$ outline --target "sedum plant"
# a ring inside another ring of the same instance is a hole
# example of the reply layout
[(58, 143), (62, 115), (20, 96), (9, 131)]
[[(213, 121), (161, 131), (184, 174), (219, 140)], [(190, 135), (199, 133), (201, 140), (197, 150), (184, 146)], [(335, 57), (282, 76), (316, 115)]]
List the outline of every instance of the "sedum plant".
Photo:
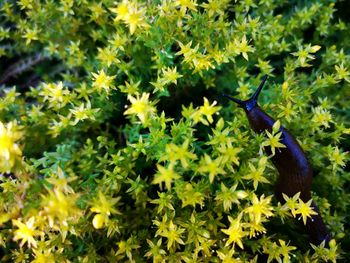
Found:
[[(197, 0), (114, 1), (108, 0), (5, 0), (0, 3), (0, 231), (1, 262), (310, 262), (333, 262), (346, 260), (350, 255), (346, 248), (350, 246), (348, 218), (350, 212), (348, 155), (350, 127), (349, 117), (350, 73), (348, 2), (334, 0), (312, 1), (263, 0), (259, 1)], [(261, 107), (298, 138), (314, 169), (313, 197), (333, 237), (329, 244), (311, 245), (301, 226), (315, 211), (297, 195), (285, 198), (286, 203), (280, 204), (274, 196), (274, 184), (278, 174), (262, 148), (269, 145), (274, 151), (281, 147), (278, 129), (264, 136), (253, 134), (243, 113), (220, 96), (223, 92), (248, 99), (264, 74), (271, 76), (267, 88), (261, 96)]]

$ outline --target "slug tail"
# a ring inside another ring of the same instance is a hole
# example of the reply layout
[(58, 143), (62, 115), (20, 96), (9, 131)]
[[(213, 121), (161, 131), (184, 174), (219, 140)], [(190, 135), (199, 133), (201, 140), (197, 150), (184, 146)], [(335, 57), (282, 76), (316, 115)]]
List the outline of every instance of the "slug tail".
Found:
[(320, 245), (324, 241), (327, 247), (331, 238), (331, 236), (321, 216), (317, 206), (315, 202), (313, 200), (312, 205), (313, 209), (319, 214), (313, 216), (312, 219), (308, 219), (307, 222), (306, 227), (307, 231), (309, 234), (311, 243), (315, 244), (316, 245)]

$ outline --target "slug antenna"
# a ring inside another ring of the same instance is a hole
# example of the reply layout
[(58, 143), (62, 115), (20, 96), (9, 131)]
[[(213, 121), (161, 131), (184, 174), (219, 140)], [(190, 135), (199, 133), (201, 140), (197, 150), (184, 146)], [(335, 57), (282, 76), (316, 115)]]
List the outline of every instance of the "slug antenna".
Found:
[(268, 75), (265, 75), (262, 80), (258, 88), (255, 92), (251, 98), (251, 100), (256, 101), (257, 101), (259, 95), (268, 77)]
[(255, 107), (257, 106), (257, 100), (260, 93), (268, 77), (268, 75), (265, 75), (262, 80), (259, 86), (253, 95), (250, 99), (244, 101), (237, 99), (225, 94), (223, 94), (223, 96), (233, 101), (239, 105), (241, 107), (247, 111), (249, 111)]
[(223, 96), (231, 100), (232, 101), (233, 101), (239, 105), (240, 107), (244, 107), (245, 106), (245, 102), (241, 100), (237, 99), (226, 94), (222, 94)]

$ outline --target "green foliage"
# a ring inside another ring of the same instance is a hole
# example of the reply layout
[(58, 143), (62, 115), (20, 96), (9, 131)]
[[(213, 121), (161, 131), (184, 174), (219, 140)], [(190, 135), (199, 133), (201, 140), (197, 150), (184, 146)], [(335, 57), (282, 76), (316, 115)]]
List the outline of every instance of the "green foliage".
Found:
[[(335, 261), (349, 258), (350, 234), (349, 224), (350, 204), (349, 136), (350, 56), (349, 20), (344, 10), (349, 10), (349, 3), (334, 0), (310, 1), (264, 0), (259, 1), (197, 0), (118, 1), (106, 0), (5, 0), (0, 2), (0, 191), (0, 243), (3, 262), (308, 262)], [(299, 140), (314, 168), (313, 197), (334, 239), (328, 245), (310, 245), (300, 225), (315, 213), (308, 203), (299, 199), (299, 195), (286, 197), (286, 204), (278, 203), (273, 195), (277, 172), (262, 150), (263, 146), (271, 146), (274, 152), (285, 145), (280, 143), (279, 125), (286, 127)], [(235, 94), (241, 99), (248, 99), (265, 73), (271, 76), (259, 102), (262, 108), (279, 121), (268, 135), (253, 135), (243, 111), (219, 96), (223, 93)]]

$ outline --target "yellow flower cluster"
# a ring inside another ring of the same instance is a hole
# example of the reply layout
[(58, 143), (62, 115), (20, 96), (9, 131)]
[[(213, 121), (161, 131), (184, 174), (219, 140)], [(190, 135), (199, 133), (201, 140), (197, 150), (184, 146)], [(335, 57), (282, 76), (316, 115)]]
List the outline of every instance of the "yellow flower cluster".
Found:
[(70, 100), (70, 94), (69, 90), (64, 87), (62, 82), (60, 82), (56, 84), (55, 83), (51, 83), (43, 84), (43, 89), (38, 93), (43, 97), (44, 101), (48, 101), (49, 103), (49, 108), (59, 109), (65, 106)]
[(35, 218), (31, 217), (28, 221), (24, 223), (19, 220), (13, 220), (13, 224), (18, 228), (14, 231), (14, 241), (21, 240), (21, 241), (20, 245), (23, 246), (26, 242), (30, 248), (32, 245), (33, 247), (37, 247), (37, 242), (34, 238), (34, 236), (40, 235), (41, 231), (36, 230), (35, 222)]
[(149, 27), (148, 23), (144, 20), (146, 20), (145, 15), (145, 9), (140, 6), (136, 1), (123, 0), (116, 8), (109, 8), (112, 12), (117, 14), (117, 15), (114, 20), (116, 22), (122, 20), (125, 24), (129, 26), (130, 34), (133, 35), (137, 28), (141, 28), (145, 29), (149, 28)]
[(209, 124), (213, 123), (213, 116), (214, 114), (218, 115), (221, 108), (221, 106), (214, 106), (218, 103), (215, 101), (211, 104), (210, 105), (208, 99), (204, 97), (204, 104), (198, 108), (194, 109), (193, 108), (192, 104), (187, 108), (183, 107), (182, 115), (186, 118), (188, 118), (192, 120), (195, 125), (199, 122), (203, 123), (205, 125), (209, 126)]
[(113, 198), (107, 197), (100, 191), (98, 194), (98, 199), (95, 199), (90, 210), (95, 213), (96, 213), (92, 221), (94, 228), (99, 229), (101, 228), (108, 223), (110, 214), (120, 214), (118, 210), (113, 207), (119, 202), (120, 198), (121, 197)]
[(0, 172), (8, 172), (12, 171), (15, 166), (17, 161), (21, 159), (22, 152), (19, 146), (16, 142), (21, 138), (22, 134), (16, 130), (15, 123), (11, 122), (5, 125), (0, 121)]
[(317, 213), (314, 209), (314, 205), (312, 203), (312, 199), (311, 199), (305, 203), (304, 201), (300, 199), (300, 192), (299, 192), (292, 197), (288, 197), (287, 195), (283, 194), (283, 198), (284, 198), (286, 202), (283, 207), (284, 210), (290, 210), (293, 217), (297, 217), (300, 214), (299, 219), (302, 219), (304, 224), (306, 224), (308, 218), (312, 218), (313, 215), (317, 215)]
[(272, 133), (266, 130), (267, 140), (262, 143), (261, 146), (262, 147), (270, 147), (271, 149), (272, 155), (275, 155), (275, 149), (282, 148), (286, 148), (286, 146), (280, 142), (281, 140), (282, 132), (279, 131), (280, 126), (280, 122), (278, 121), (277, 120), (273, 126), (273, 128)]
[(324, 126), (325, 128), (329, 128), (332, 121), (332, 116), (330, 112), (326, 109), (325, 109), (321, 106), (319, 106), (313, 109), (314, 115), (312, 119), (312, 123), (317, 127)]
[(137, 93), (136, 98), (130, 95), (129, 94), (128, 99), (131, 103), (131, 105), (124, 113), (124, 115), (136, 115), (140, 119), (141, 123), (145, 124), (149, 121), (152, 116), (156, 111), (156, 109), (154, 106), (154, 102), (150, 102), (149, 99), (149, 93), (143, 93), (141, 97)]
[[(111, 89), (114, 89), (113, 82), (116, 76), (107, 76), (103, 69), (97, 73), (92, 73), (92, 75), (94, 79), (92, 86), (99, 92), (106, 91), (104, 92), (108, 95)], [(114, 62), (112, 61), (110, 62), (108, 62), (108, 64)]]

